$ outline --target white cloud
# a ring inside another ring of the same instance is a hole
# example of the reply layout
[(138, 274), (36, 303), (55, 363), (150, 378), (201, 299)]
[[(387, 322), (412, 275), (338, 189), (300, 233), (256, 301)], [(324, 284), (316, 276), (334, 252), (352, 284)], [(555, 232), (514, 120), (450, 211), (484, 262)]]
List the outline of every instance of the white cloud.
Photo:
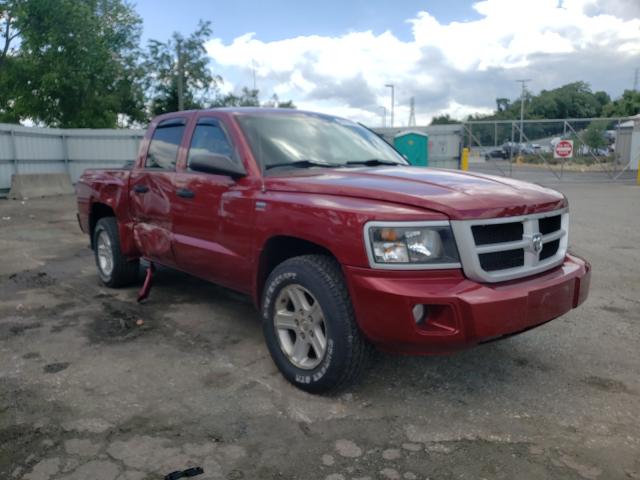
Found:
[[(414, 18), (408, 20), (412, 33), (411, 41), (401, 41), (390, 30), (377, 35), (370, 31), (352, 32), (336, 37), (313, 35), (266, 42), (249, 33), (236, 38), (229, 45), (215, 38), (206, 45), (209, 55), (224, 72), (248, 72), (254, 64), (260, 88), (268, 95), (273, 91), (283, 99), (291, 98), (299, 107), (335, 113), (374, 124), (380, 121), (380, 105), (389, 105), (387, 83), (395, 83), (397, 96), (396, 123), (400, 124), (408, 118), (408, 98), (415, 95), (418, 123), (427, 123), (432, 115), (443, 113), (459, 116), (490, 110), (497, 96), (517, 96), (517, 86), (513, 80), (525, 74), (535, 80), (531, 83), (533, 89), (552, 88), (577, 79), (591, 82), (595, 88), (618, 94), (631, 83), (625, 83), (640, 62), (640, 17), (626, 15), (630, 11), (640, 11), (635, 0), (482, 0), (473, 5), (481, 17), (472, 21), (443, 24), (426, 11), (417, 12)], [(625, 71), (611, 72), (607, 68), (617, 68)]]

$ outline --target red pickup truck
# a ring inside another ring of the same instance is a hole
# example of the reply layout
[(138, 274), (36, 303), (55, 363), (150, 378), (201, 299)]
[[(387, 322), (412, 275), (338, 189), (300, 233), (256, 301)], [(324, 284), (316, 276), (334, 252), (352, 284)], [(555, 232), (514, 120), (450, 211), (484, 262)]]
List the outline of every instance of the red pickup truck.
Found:
[(306, 391), (323, 392), (350, 384), (365, 367), (373, 348), (408, 354), (432, 354), (450, 352), (531, 329), (576, 308), (588, 295), (591, 265), (568, 251), (569, 216), (567, 198), (554, 190), (515, 180), (449, 170), (411, 167), (393, 148), (368, 129), (345, 119), (303, 111), (235, 108), (171, 113), (153, 120), (142, 142), (137, 160), (132, 169), (86, 170), (76, 185), (80, 228), (90, 236), (100, 279), (109, 287), (121, 287), (139, 280), (139, 259), (171, 267), (250, 295), (260, 311), (265, 339), (273, 360), (287, 380)]

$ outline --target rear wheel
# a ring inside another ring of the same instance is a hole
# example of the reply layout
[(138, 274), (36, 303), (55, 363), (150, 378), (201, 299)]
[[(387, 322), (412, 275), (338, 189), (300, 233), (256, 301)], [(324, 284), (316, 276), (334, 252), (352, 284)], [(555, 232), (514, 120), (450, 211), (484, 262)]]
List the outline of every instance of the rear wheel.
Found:
[(314, 393), (326, 392), (346, 387), (356, 381), (366, 368), (371, 357), (372, 348), (363, 336), (356, 323), (350, 299), (340, 267), (334, 259), (323, 255), (306, 255), (287, 260), (275, 268), (267, 280), (263, 294), (262, 311), (263, 329), (268, 348), (275, 363), (286, 379), (299, 388)]
[(129, 260), (121, 253), (117, 222), (114, 217), (103, 217), (97, 223), (93, 233), (94, 254), (99, 276), (101, 280), (106, 286), (114, 288), (130, 285), (136, 281), (138, 277), (139, 267), (139, 259)]

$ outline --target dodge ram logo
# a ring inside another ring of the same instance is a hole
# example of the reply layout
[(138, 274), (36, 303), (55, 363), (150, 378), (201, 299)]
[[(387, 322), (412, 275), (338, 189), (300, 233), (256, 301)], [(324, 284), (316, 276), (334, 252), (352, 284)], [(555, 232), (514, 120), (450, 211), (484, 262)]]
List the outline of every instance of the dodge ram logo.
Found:
[(541, 234), (540, 233), (536, 233), (532, 235), (531, 240), (531, 245), (532, 249), (535, 253), (539, 253), (542, 250), (543, 246), (543, 238)]

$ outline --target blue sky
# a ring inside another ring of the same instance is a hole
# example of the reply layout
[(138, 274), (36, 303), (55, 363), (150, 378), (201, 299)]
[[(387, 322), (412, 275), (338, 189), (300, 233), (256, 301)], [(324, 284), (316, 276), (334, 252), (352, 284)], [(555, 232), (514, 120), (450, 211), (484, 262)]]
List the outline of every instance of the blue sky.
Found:
[(143, 42), (150, 38), (161, 40), (166, 39), (172, 30), (187, 34), (195, 29), (199, 19), (209, 20), (213, 23), (214, 35), (227, 42), (248, 32), (255, 32), (261, 40), (270, 41), (311, 34), (333, 36), (353, 31), (372, 30), (379, 34), (388, 29), (405, 41), (411, 39), (411, 30), (406, 20), (415, 16), (416, 12), (426, 9), (442, 22), (475, 20), (480, 16), (472, 7), (472, 1), (456, 0), (407, 1), (373, 0), (334, 0), (312, 1), (270, 0), (266, 1), (254, 0), (234, 1), (202, 0), (138, 0), (135, 5), (144, 22)]
[(640, 66), (640, 0), (425, 0), (421, 1), (345, 0), (304, 1), (272, 0), (266, 1), (138, 0), (136, 7), (144, 22), (143, 42), (151, 38), (165, 41), (174, 30), (187, 35), (195, 29), (199, 19), (211, 20), (214, 34), (205, 46), (210, 57), (212, 70), (225, 80), (219, 87), (221, 92), (236, 91), (252, 84), (252, 65), (256, 65), (256, 79), (263, 101), (275, 94), (282, 100), (292, 100), (300, 108), (336, 114), (372, 125), (380, 124), (382, 107), (391, 108), (387, 83), (396, 85), (396, 125), (408, 122), (410, 97), (415, 97), (417, 123), (426, 125), (434, 115), (447, 114), (459, 119), (473, 113), (489, 113), (494, 109), (496, 97), (517, 98), (521, 90), (517, 79), (530, 77), (529, 89), (534, 92), (555, 88), (570, 82), (587, 81), (594, 90), (604, 90), (615, 98), (632, 85), (634, 70)]

